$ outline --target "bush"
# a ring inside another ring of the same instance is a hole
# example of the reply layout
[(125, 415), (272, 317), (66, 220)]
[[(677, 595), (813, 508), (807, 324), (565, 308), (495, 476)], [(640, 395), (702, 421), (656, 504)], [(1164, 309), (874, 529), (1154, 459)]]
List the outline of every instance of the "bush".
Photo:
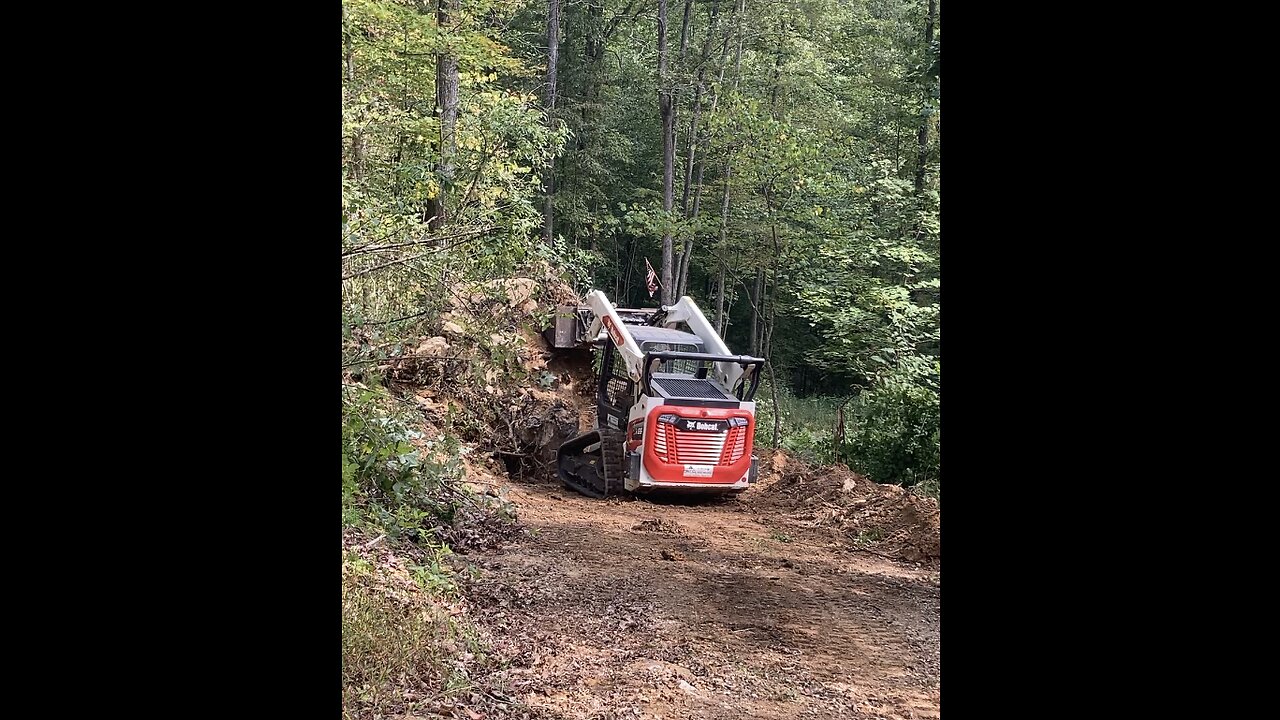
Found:
[(841, 459), (852, 468), (878, 482), (912, 486), (918, 483), (938, 484), (940, 465), (939, 442), (940, 422), (938, 393), (930, 388), (900, 378), (888, 378), (860, 397), (856, 413), (856, 425), (840, 452)]
[[(412, 417), (396, 408), (393, 399), (380, 389), (344, 384), (342, 442), (343, 517), (345, 524), (371, 526), (389, 534), (417, 542), (434, 538), (434, 529), (452, 522), (457, 494), (448, 483), (461, 479), (462, 469), (457, 460), (457, 440), (447, 436), (422, 443), (424, 453), (413, 442), (422, 439), (422, 433), (411, 429)], [(434, 457), (437, 449), (442, 450), (443, 461)]]

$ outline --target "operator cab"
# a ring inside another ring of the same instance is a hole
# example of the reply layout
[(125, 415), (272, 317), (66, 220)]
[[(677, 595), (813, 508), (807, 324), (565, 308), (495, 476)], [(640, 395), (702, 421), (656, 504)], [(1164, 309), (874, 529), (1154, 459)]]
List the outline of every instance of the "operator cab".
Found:
[[(714, 380), (709, 379), (713, 363), (708, 360), (680, 359), (665, 359), (658, 362), (651, 375), (651, 388), (660, 396), (666, 398), (689, 398), (719, 400), (736, 400)], [(627, 326), (630, 332), (643, 353), (655, 351), (668, 351), (698, 353), (706, 353), (703, 341), (696, 335), (688, 332), (653, 326)]]

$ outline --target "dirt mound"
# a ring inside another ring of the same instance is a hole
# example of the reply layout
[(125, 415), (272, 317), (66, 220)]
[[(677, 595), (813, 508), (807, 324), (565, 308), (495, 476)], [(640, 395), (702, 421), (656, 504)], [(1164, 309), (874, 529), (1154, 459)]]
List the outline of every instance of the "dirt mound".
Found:
[(910, 562), (932, 563), (940, 559), (940, 512), (936, 501), (915, 495), (899, 486), (879, 484), (840, 465), (815, 467), (796, 458), (779, 453), (765, 463), (773, 471), (751, 494), (754, 507), (777, 511), (805, 526), (835, 530), (849, 545), (873, 550), (890, 557)]
[(426, 324), (423, 336), (407, 343), (405, 352), (379, 366), (392, 392), (413, 402), (423, 415), (423, 425), (429, 436), (452, 434), (490, 457), (492, 469), (513, 479), (551, 480), (558, 446), (594, 423), (594, 378), (591, 352), (553, 353), (538, 331), (545, 322), (542, 311), (564, 302), (577, 302), (575, 293), (551, 269), (532, 267), (526, 277), (493, 280), (475, 285), (458, 294), (449, 312)]
[(632, 532), (653, 532), (674, 535), (684, 535), (684, 530), (680, 524), (674, 521), (658, 518), (651, 518), (639, 522), (631, 526)]

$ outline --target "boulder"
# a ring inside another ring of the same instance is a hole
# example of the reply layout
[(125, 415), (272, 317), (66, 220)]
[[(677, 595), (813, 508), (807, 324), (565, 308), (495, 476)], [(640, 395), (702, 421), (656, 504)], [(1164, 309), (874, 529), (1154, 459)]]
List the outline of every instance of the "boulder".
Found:
[(441, 336), (436, 336), (423, 341), (416, 349), (414, 354), (421, 356), (428, 356), (435, 357), (444, 356), (451, 347), (445, 337)]

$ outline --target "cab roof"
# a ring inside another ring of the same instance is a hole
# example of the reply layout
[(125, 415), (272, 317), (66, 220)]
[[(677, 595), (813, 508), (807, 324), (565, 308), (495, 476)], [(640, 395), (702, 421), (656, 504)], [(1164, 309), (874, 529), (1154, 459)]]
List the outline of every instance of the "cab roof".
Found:
[(653, 326), (647, 326), (627, 325), (627, 329), (639, 345), (648, 342), (658, 342), (662, 343), (694, 345), (700, 347), (704, 346), (702, 339), (692, 333), (671, 329)]

